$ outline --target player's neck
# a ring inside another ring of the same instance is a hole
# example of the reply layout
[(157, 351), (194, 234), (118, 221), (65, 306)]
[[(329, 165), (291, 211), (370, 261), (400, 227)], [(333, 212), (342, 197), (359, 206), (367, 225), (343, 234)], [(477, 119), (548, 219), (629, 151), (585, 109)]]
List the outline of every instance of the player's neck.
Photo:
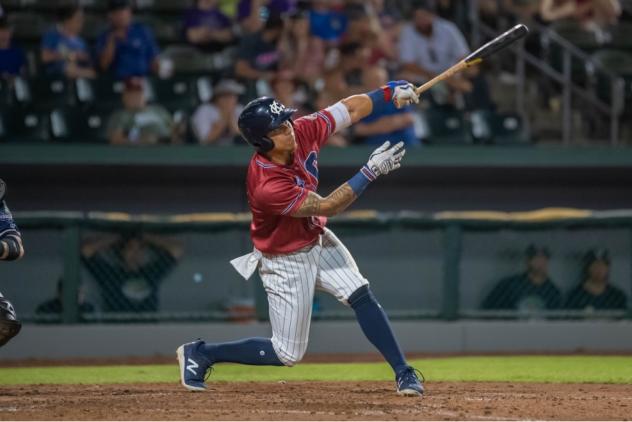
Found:
[(272, 162), (276, 164), (285, 165), (289, 165), (293, 163), (294, 159), (294, 151), (285, 151), (273, 150), (266, 153), (266, 157)]

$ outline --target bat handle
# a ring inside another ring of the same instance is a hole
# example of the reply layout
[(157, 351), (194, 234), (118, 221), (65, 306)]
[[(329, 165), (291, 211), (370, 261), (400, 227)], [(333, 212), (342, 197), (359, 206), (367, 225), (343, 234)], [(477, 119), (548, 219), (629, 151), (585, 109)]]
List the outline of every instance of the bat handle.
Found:
[(438, 83), (442, 81), (451, 77), (457, 73), (470, 66), (470, 64), (464, 60), (462, 60), (456, 64), (435, 77), (429, 81), (420, 86), (415, 89), (416, 94), (419, 95), (424, 92), (428, 90)]

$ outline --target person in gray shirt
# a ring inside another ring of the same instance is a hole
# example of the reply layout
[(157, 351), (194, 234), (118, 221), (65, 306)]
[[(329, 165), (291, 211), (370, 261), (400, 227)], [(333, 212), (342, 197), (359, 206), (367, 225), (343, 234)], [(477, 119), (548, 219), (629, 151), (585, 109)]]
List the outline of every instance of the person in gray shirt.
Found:
[[(437, 15), (437, 5), (435, 0), (416, 0), (414, 6), (411, 22), (403, 27), (400, 35), (399, 58), (402, 65), (401, 78), (421, 84), (444, 71), (465, 57), (470, 51), (467, 43), (463, 35), (454, 23), (442, 18)], [(478, 75), (477, 67), (473, 67), (437, 85), (430, 91), (434, 102), (440, 105), (449, 104), (458, 104), (463, 102), (463, 94), (471, 93), (475, 88), (473, 81)]]

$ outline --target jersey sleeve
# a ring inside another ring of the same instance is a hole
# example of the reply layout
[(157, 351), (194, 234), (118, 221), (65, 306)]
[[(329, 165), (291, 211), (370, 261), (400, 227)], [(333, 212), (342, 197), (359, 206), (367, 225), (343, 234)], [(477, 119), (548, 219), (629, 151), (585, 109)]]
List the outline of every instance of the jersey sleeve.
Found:
[(295, 121), (295, 130), (300, 131), (304, 135), (303, 139), (307, 139), (310, 144), (309, 146), (317, 146), (320, 148), (335, 131), (336, 129), (336, 121), (330, 112), (326, 110), (321, 110), (311, 114), (300, 118)]
[(275, 177), (267, 181), (261, 186), (257, 188), (253, 194), (253, 198), (255, 202), (255, 206), (264, 212), (275, 215), (290, 215), (296, 211), (307, 197), (308, 192), (304, 187), (297, 184), (289, 177)]

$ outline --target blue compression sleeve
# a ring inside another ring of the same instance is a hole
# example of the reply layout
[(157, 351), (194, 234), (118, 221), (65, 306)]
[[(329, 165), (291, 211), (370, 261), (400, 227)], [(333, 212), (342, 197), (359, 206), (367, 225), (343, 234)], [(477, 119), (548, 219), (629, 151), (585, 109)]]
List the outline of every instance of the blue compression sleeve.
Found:
[(350, 185), (357, 197), (365, 190), (369, 183), (375, 180), (377, 176), (375, 174), (367, 165), (364, 165), (359, 172), (346, 182)]

